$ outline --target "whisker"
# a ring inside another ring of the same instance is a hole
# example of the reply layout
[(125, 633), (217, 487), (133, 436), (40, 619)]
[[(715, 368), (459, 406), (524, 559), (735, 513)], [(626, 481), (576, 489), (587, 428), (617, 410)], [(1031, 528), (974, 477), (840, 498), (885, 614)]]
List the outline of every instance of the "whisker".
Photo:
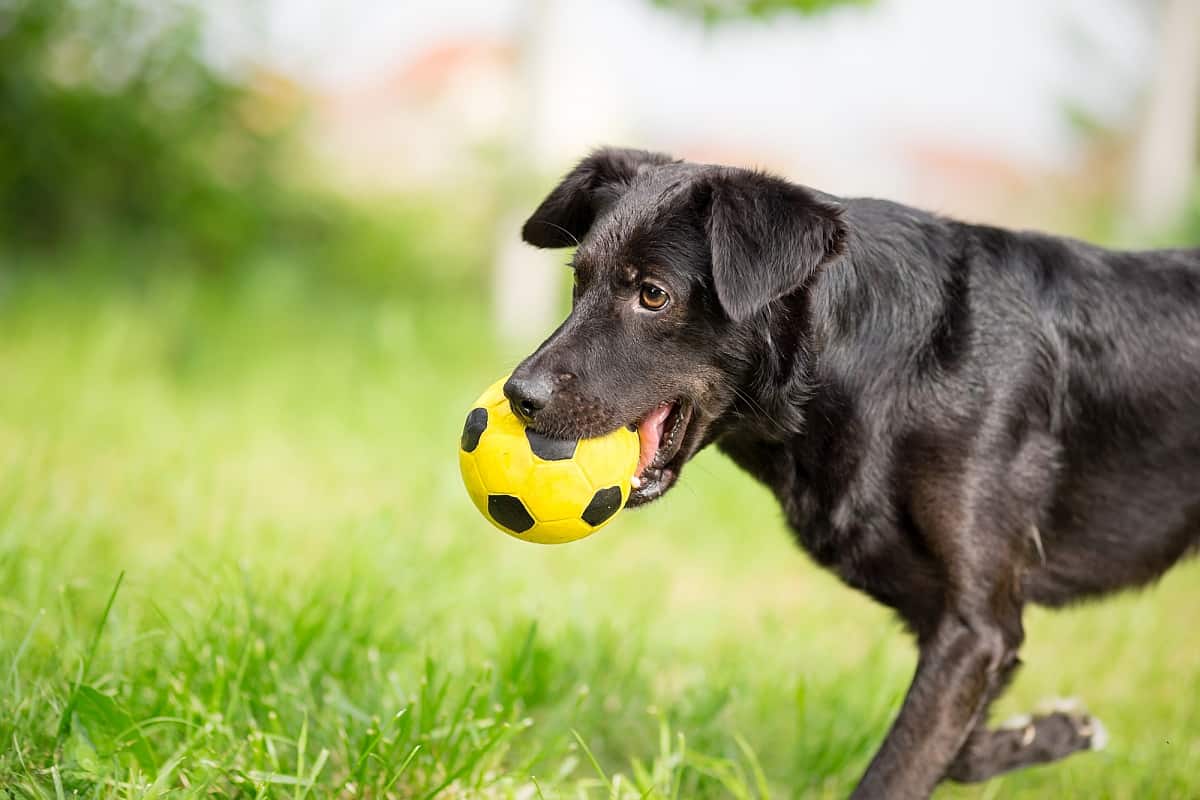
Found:
[(772, 417), (762, 405), (746, 392), (733, 385), (732, 387), (734, 394), (748, 404), (752, 410), (756, 412), (763, 418), (773, 425), (779, 428), (780, 432), (786, 432), (786, 429)]
[(564, 233), (574, 242), (575, 246), (579, 246), (581, 243), (579, 239), (567, 229), (561, 226), (547, 220), (530, 220), (533, 222), (550, 226)]

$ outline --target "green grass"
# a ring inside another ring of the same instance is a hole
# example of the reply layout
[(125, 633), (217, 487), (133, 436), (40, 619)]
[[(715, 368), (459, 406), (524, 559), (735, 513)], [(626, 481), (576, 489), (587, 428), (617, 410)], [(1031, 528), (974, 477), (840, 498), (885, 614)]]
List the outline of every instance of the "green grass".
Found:
[[(454, 455), (462, 414), (475, 395), (521, 353), (489, 342), (474, 300), (355, 296), (313, 289), (266, 269), (229, 289), (182, 277), (121, 285), (70, 275), (0, 284), (0, 797), (475, 797), (558, 798), (837, 797), (848, 793), (895, 711), (914, 662), (910, 644), (890, 615), (818, 570), (793, 546), (769, 497), (713, 452), (700, 456), (671, 496), (570, 547), (534, 547), (502, 537), (476, 516), (459, 482)], [(1200, 790), (1200, 568), (1192, 563), (1145, 593), (1059, 614), (1030, 613), (1024, 670), (996, 713), (1017, 714), (1050, 695), (1078, 694), (1111, 728), (1111, 750), (969, 788), (946, 788), (942, 797), (1188, 798)]]

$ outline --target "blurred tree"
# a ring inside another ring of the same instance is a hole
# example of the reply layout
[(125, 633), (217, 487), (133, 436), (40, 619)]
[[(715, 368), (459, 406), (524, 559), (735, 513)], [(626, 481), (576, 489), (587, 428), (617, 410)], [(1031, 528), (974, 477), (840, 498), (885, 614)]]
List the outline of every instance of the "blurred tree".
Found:
[(700, 16), (709, 22), (749, 17), (766, 18), (780, 13), (791, 12), (812, 15), (842, 6), (863, 6), (872, 4), (875, 0), (652, 0), (657, 5)]
[[(551, 326), (559, 312), (561, 273), (561, 260), (553, 254), (531, 248), (514, 235), (540, 198), (509, 191), (498, 216), (492, 274), (492, 310), (498, 333), (513, 342), (531, 341)], [(538, 134), (544, 125), (543, 117), (553, 106), (545, 96), (546, 84), (539, 78), (553, 69), (547, 45), (553, 37), (551, 19), (557, 8), (555, 0), (525, 0), (521, 5), (517, 39), (520, 75), (519, 112), (506, 144), (505, 181), (511, 187), (519, 187), (524, 176), (535, 173), (535, 153), (542, 147)]]
[(1160, 7), (1160, 29), (1154, 70), (1148, 90), (1143, 119), (1136, 136), (1129, 200), (1131, 222), (1137, 230), (1161, 230), (1175, 223), (1187, 206), (1192, 191), (1197, 153), (1197, 134), (1200, 121), (1200, 0), (1165, 0)]
[(217, 71), (203, 56), (200, 27), (191, 7), (172, 0), (150, 3), (133, 0), (0, 0), (0, 244), (7, 246), (44, 246), (93, 237), (142, 236), (181, 246), (209, 261), (221, 261), (276, 229), (288, 200), (282, 187), (282, 128), (245, 85)]

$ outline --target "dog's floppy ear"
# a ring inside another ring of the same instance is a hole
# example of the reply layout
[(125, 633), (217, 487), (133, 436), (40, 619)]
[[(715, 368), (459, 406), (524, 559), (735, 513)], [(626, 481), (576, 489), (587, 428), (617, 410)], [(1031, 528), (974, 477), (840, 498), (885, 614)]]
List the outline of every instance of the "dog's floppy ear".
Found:
[(642, 168), (670, 163), (675, 159), (663, 154), (631, 149), (605, 148), (595, 151), (581, 161), (546, 198), (522, 227), (522, 237), (528, 243), (541, 248), (559, 248), (578, 244), (590, 228), (599, 212), (612, 203), (625, 189), (628, 184)]
[(819, 198), (809, 190), (768, 174), (739, 169), (722, 168), (714, 172), (702, 186), (708, 202), (705, 223), (711, 251), (713, 277), (717, 296), (728, 317), (735, 322), (742, 322), (774, 300), (804, 285), (816, 272), (818, 268), (843, 252), (847, 233), (839, 205)]

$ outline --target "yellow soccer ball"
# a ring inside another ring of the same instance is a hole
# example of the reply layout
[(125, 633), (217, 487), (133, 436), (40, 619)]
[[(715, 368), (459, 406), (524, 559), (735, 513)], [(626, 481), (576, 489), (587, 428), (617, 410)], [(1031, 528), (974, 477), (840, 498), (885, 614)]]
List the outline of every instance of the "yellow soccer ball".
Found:
[(502, 378), (485, 391), (468, 414), (458, 449), (462, 479), (475, 506), (486, 519), (502, 531), (518, 539), (545, 544), (565, 543), (586, 537), (612, 520), (629, 498), (631, 479), (639, 458), (639, 436), (625, 427), (603, 437), (573, 441), (550, 439), (528, 429), (511, 410), (502, 389), (507, 378)]

